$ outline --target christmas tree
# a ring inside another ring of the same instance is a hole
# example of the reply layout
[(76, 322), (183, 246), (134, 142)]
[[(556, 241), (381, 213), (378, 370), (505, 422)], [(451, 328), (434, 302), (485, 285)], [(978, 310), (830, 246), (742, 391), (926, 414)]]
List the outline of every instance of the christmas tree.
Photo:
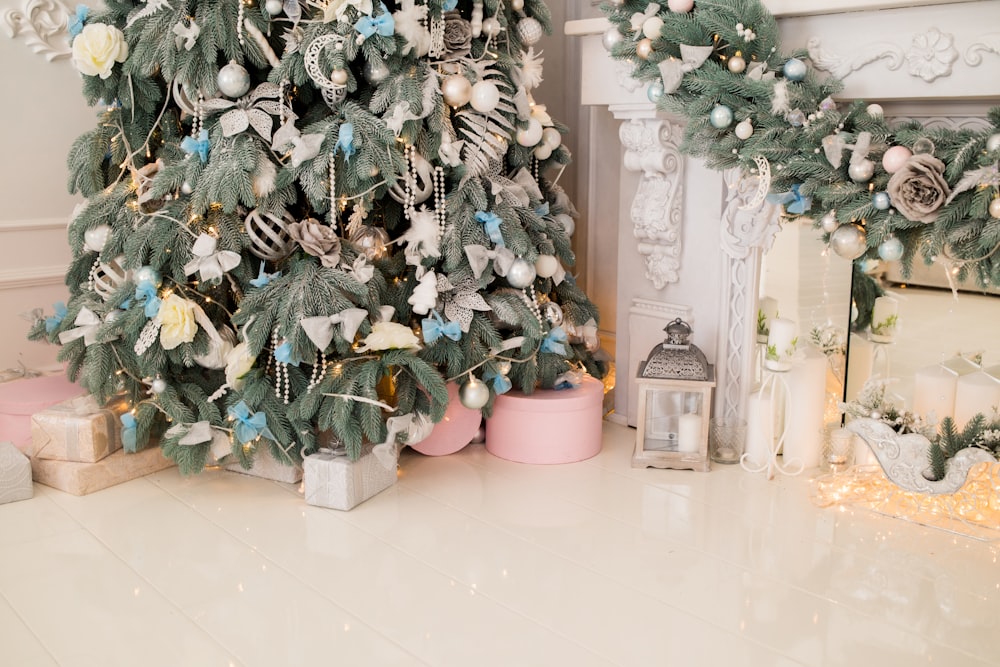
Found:
[(547, 8), (541, 0), (403, 0), (399, 2), (267, 0), (110, 0), (100, 12), (80, 7), (70, 24), (73, 54), (87, 100), (102, 110), (98, 126), (78, 139), (69, 156), (70, 189), (87, 197), (70, 224), (69, 303), (35, 326), (31, 335), (60, 343), (70, 374), (101, 400), (124, 393), (132, 408), (122, 418), (125, 446), (139, 449), (155, 438), (184, 471), (197, 471), (214, 458), (232, 454), (246, 466), (262, 447), (289, 464), (328, 440), (343, 444), (356, 457), (365, 441), (420, 439), (447, 409), (447, 381), (459, 382), (462, 404), (489, 413), (497, 393), (572, 385), (583, 371), (599, 376), (596, 309), (569, 274), (574, 209), (563, 191), (545, 176), (570, 160), (558, 126), (531, 96), (542, 78), (542, 58), (533, 48), (550, 24)]

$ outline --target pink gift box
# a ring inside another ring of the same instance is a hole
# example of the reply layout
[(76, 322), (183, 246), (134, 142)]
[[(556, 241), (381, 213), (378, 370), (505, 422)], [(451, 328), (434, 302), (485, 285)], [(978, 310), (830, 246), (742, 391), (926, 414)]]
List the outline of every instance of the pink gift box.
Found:
[(539, 390), (528, 396), (516, 390), (496, 398), (493, 417), (486, 420), (486, 448), (493, 455), (516, 462), (538, 464), (556, 464), (576, 462), (593, 457), (600, 452), (602, 441), (603, 383), (587, 375), (579, 387), (565, 390)]
[(431, 433), (424, 439), (409, 446), (416, 451), (427, 456), (441, 456), (453, 454), (468, 445), (474, 438), (482, 422), (482, 413), (478, 410), (472, 410), (463, 406), (459, 396), (459, 389), (456, 383), (452, 382), (447, 385), (449, 397), (448, 405), (443, 420), (435, 425)]
[(21, 379), (5, 383), (0, 383), (0, 440), (9, 440), (23, 452), (30, 448), (32, 441), (31, 416), (56, 404), (86, 394), (85, 388), (71, 382), (63, 374)]

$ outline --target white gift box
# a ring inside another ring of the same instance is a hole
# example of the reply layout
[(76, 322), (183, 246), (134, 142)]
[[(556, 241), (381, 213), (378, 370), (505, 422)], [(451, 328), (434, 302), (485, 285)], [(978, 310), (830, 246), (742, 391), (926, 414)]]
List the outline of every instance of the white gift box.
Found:
[(373, 444), (365, 444), (359, 459), (352, 462), (343, 450), (324, 449), (304, 458), (304, 494), (307, 504), (347, 511), (393, 485), (397, 478), (397, 460), (398, 452), (394, 444), (390, 446), (380, 445), (377, 452)]
[(12, 442), (0, 442), (0, 504), (29, 499), (33, 496), (32, 476), (30, 461)]

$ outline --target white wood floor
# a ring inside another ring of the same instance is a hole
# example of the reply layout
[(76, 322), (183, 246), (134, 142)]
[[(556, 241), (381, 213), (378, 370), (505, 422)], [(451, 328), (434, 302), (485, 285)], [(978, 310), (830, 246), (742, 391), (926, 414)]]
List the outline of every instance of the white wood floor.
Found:
[(710, 473), (632, 469), (628, 463), (635, 432), (606, 423), (604, 451), (590, 462), (554, 467), (523, 466), (494, 458), (480, 444), (436, 460), (404, 451), (399, 484), (348, 513), (306, 506), (295, 487), (218, 471), (185, 480), (173, 469), (80, 499), (38, 485), (33, 500), (0, 506), (0, 664), (7, 666), (65, 665), (128, 666), (438, 665), (443, 666), (730, 665), (986, 665), (1000, 662), (1000, 545), (974, 541), (860, 511), (815, 508), (806, 477), (768, 481), (734, 468), (717, 467)]

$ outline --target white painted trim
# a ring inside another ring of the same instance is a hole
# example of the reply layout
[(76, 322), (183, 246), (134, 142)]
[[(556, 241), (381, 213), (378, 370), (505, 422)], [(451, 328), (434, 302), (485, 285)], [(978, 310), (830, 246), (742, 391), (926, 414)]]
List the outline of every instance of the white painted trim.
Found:
[(50, 265), (19, 269), (0, 270), (0, 290), (12, 290), (64, 284), (66, 274), (68, 266), (63, 265)]
[(46, 218), (44, 219), (12, 220), (4, 220), (0, 221), (0, 234), (12, 233), (31, 232), (65, 230), (68, 228), (68, 222), (66, 218)]

